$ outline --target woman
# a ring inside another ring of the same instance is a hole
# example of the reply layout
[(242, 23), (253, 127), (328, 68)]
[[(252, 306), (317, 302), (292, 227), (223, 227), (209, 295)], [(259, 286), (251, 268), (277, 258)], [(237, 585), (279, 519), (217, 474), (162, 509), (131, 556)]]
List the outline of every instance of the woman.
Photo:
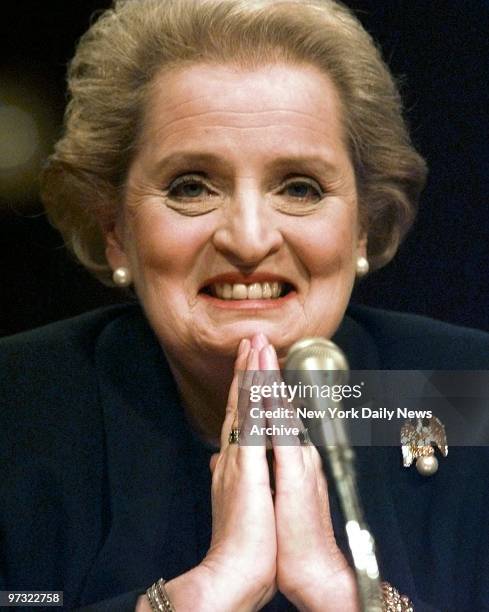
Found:
[[(43, 196), (50, 215), (79, 259), (105, 282), (133, 288), (140, 305), (110, 308), (3, 341), (1, 355), (11, 390), (5, 390), (2, 433), (9, 468), (3, 480), (7, 498), (1, 515), (3, 589), (63, 590), (65, 607), (95, 610), (289, 610), (358, 611), (355, 581), (348, 562), (337, 501), (322, 472), (315, 447), (274, 445), (271, 474), (264, 447), (235, 444), (238, 372), (280, 369), (293, 342), (308, 336), (332, 337), (343, 348), (353, 369), (485, 369), (489, 343), (486, 335), (417, 318), (356, 308), (345, 314), (355, 278), (389, 261), (409, 226), (425, 174), (425, 165), (411, 145), (403, 123), (397, 90), (370, 38), (347, 10), (333, 1), (126, 0), (103, 14), (82, 39), (69, 71), (70, 98), (64, 132), (43, 176)], [(483, 500), (487, 453), (461, 449), (451, 470), (442, 470), (430, 484), (400, 466), (398, 449), (359, 449), (359, 476), (368, 519), (378, 540), (382, 575), (413, 601), (416, 610), (481, 610), (489, 600), (484, 573), (487, 536), (474, 529), (488, 511), (474, 504), (466, 508), (462, 487), (470, 488), (471, 499)], [(385, 596), (385, 609), (410, 609), (407, 598), (394, 608), (393, 596)], [(466, 542), (471, 559), (459, 555), (453, 541)], [(455, 486), (462, 494), (456, 501), (446, 496)], [(431, 520), (449, 505), (442, 521)], [(149, 587), (163, 576), (165, 587)]]

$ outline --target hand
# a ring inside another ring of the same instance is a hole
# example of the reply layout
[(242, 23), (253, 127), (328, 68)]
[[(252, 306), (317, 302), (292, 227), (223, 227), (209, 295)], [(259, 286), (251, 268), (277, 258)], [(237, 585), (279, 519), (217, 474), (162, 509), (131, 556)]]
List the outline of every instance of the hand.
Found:
[[(221, 434), (221, 449), (219, 455), (214, 455), (211, 461), (211, 469), (213, 474), (212, 491), (213, 527), (211, 546), (201, 566), (207, 569), (215, 579), (214, 610), (256, 610), (264, 606), (273, 596), (276, 590), (275, 580), (276, 572), (276, 537), (273, 501), (270, 488), (269, 474), (265, 445), (248, 446), (229, 443), (229, 434), (233, 426), (237, 426), (238, 394), (238, 374), (245, 369), (249, 377), (260, 368), (258, 350), (252, 347), (248, 340), (243, 340), (235, 366), (235, 372), (229, 395), (228, 404)], [(259, 345), (259, 340), (253, 339), (253, 345)], [(243, 413), (249, 415), (248, 407)], [(242, 423), (241, 428), (246, 428), (246, 423)]]
[[(274, 445), (275, 505), (275, 517), (277, 537), (277, 587), (299, 610), (359, 612), (354, 575), (335, 540), (329, 508), (327, 485), (318, 451), (313, 445), (301, 446), (298, 440), (296, 445), (281, 445), (272, 439)], [(259, 357), (260, 369), (280, 372), (274, 346), (268, 345), (261, 349)]]
[[(259, 367), (258, 348), (265, 343), (257, 337), (253, 339), (253, 348), (247, 338), (241, 342), (235, 365), (233, 381), (230, 388), (224, 422), (222, 427), (220, 453), (213, 455), (210, 466), (213, 475), (212, 484), (213, 531), (210, 548), (205, 558), (199, 565), (188, 572), (168, 582), (165, 586), (170, 599), (177, 610), (193, 610), (200, 612), (247, 612), (260, 609), (272, 598), (276, 591), (276, 542), (275, 521), (265, 446), (248, 446), (228, 443), (231, 428), (237, 426), (239, 377), (245, 371), (248, 378), (255, 376)], [(148, 601), (142, 596), (138, 602), (137, 612), (149, 612)], [(247, 406), (243, 414), (250, 415)]]

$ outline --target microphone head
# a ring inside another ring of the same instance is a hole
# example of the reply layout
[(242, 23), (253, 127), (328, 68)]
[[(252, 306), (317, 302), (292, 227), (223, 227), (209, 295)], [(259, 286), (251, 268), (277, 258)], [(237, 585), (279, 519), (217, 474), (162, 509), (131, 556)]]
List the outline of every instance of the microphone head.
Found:
[(349, 365), (345, 355), (341, 349), (331, 341), (320, 337), (313, 337), (300, 340), (292, 345), (288, 352), (285, 367), (286, 370), (298, 371), (302, 370), (349, 371)]

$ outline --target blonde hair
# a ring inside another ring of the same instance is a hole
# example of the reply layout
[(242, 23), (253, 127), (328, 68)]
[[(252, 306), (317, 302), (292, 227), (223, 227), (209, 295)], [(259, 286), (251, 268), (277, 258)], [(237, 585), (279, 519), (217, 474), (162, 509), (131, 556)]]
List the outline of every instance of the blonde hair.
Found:
[(41, 193), (50, 219), (63, 235), (67, 245), (80, 261), (104, 282), (110, 284), (111, 272), (106, 259), (101, 225), (112, 223), (122, 200), (126, 174), (136, 149), (150, 88), (155, 76), (165, 70), (200, 62), (230, 64), (249, 69), (273, 62), (309, 63), (329, 75), (338, 90), (342, 104), (344, 127), (358, 186), (360, 217), (368, 233), (368, 254), (371, 268), (381, 267), (392, 258), (414, 218), (418, 198), (425, 181), (426, 169), (424, 161), (412, 146), (402, 115), (401, 100), (394, 81), (372, 39), (349, 10), (335, 0), (116, 0), (112, 8), (103, 12), (81, 39), (68, 71), (69, 101), (65, 115), (64, 133), (43, 171)]

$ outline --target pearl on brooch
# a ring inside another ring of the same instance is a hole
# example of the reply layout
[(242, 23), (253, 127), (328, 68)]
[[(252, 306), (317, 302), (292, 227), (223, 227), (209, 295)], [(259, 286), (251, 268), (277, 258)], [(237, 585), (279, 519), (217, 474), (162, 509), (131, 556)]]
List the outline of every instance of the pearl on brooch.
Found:
[(416, 468), (420, 475), (425, 476), (430, 476), (436, 473), (438, 469), (438, 461), (435, 455), (434, 454), (430, 455), (418, 457), (416, 461)]

